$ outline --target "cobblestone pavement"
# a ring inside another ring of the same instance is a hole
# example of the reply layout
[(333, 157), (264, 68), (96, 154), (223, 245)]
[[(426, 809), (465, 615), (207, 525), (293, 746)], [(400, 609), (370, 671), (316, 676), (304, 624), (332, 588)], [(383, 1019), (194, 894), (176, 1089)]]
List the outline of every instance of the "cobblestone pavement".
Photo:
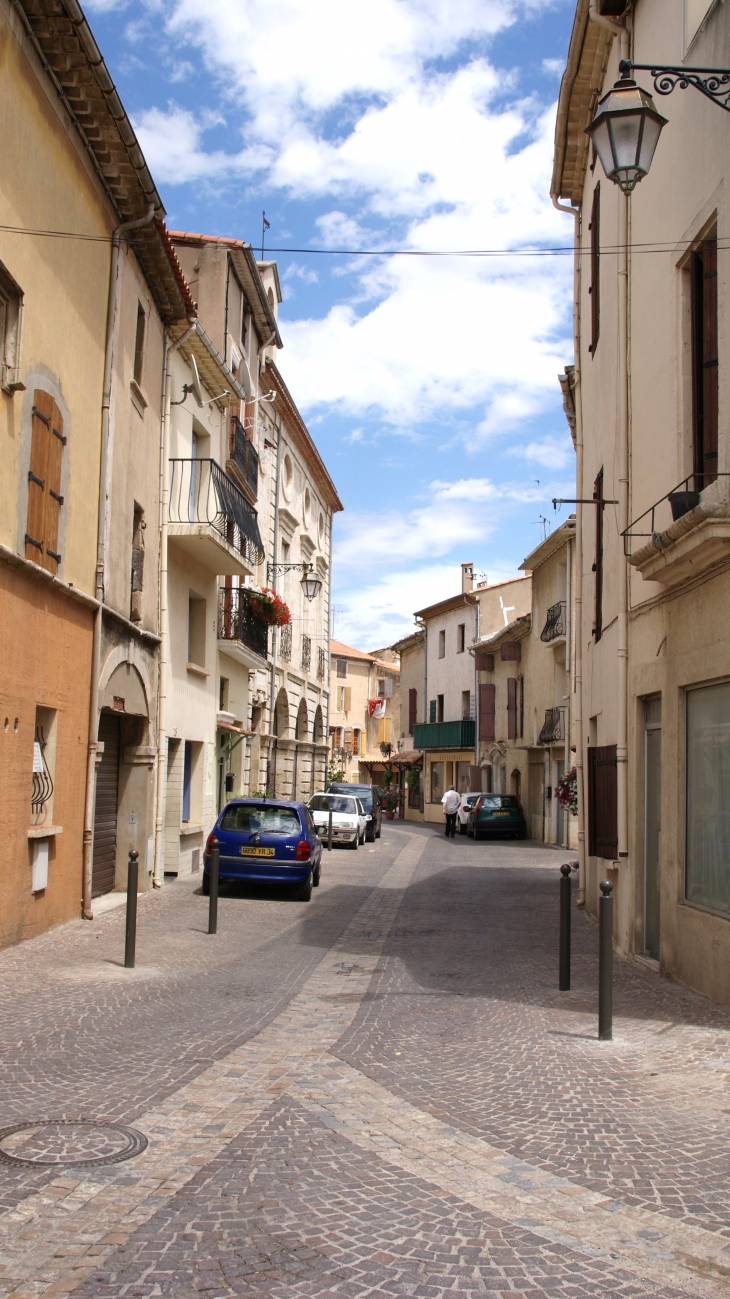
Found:
[[(729, 1012), (667, 982), (636, 963), (616, 961), (614, 1043), (596, 1041), (596, 929), (580, 912), (574, 918), (573, 992), (557, 994), (557, 851), (538, 846), (447, 841), (430, 827), (399, 825), (367, 851), (326, 856), (322, 885), (309, 904), (237, 890), (222, 896), (217, 937), (206, 934), (206, 905), (191, 879), (140, 900), (137, 970), (122, 969), (124, 910), (72, 925), (0, 955), (0, 1053), (3, 1083), (0, 1127), (65, 1119), (77, 1122), (6, 1139), (15, 1154), (64, 1153), (77, 1139), (89, 1154), (125, 1146), (124, 1124), (142, 1134), (133, 1157), (119, 1164), (55, 1167), (0, 1164), (0, 1295), (21, 1299), (72, 1294), (82, 1299), (260, 1296), (444, 1296), (448, 1293), (524, 1297), (726, 1295), (730, 1289)], [(81, 1120), (111, 1124), (107, 1129), (81, 1128)]]

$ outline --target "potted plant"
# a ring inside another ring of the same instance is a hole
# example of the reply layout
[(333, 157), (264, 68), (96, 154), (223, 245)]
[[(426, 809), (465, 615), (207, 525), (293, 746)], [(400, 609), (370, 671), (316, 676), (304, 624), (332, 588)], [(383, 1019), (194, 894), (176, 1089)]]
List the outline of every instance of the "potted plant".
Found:
[(249, 587), (245, 588), (250, 609), (255, 616), (268, 625), (275, 626), (284, 626), (291, 624), (291, 614), (287, 605), (276, 592), (270, 589)]
[(396, 795), (392, 793), (388, 793), (384, 801), (384, 810), (386, 819), (393, 820), (397, 806), (397, 799)]
[(564, 774), (557, 783), (556, 790), (556, 796), (562, 808), (572, 814), (577, 816), (578, 808), (577, 773), (574, 766), (570, 772)]

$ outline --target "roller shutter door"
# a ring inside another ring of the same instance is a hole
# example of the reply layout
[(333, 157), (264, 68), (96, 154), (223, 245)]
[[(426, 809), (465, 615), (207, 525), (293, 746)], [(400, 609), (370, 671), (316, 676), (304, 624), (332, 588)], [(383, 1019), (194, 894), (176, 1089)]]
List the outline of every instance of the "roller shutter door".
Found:
[(92, 896), (97, 897), (114, 889), (115, 876), (120, 736), (120, 723), (118, 717), (108, 713), (102, 713), (99, 728), (99, 740), (105, 743), (100, 765), (97, 769), (94, 832), (92, 886)]

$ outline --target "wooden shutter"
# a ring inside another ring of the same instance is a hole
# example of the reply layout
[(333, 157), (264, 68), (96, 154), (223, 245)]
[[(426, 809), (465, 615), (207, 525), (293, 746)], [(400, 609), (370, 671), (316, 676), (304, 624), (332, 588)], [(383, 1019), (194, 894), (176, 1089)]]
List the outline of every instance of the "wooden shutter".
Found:
[(479, 684), (479, 740), (493, 741), (495, 737), (496, 686), (491, 684)]
[(111, 714), (102, 712), (100, 719), (98, 737), (105, 746), (97, 769), (94, 814), (94, 829), (92, 875), (92, 896), (96, 897), (114, 889), (116, 854), (118, 801), (120, 733), (120, 720)]
[(594, 595), (594, 625), (593, 632), (595, 640), (600, 641), (602, 633), (603, 560), (604, 501), (604, 472), (602, 468), (594, 483), (593, 499), (597, 502), (595, 507), (596, 523), (595, 559), (593, 569), (595, 574)]
[(481, 767), (472, 764), (470, 767), (470, 792), (481, 792)]
[(502, 661), (521, 661), (521, 642), (517, 641), (506, 641), (502, 643), (500, 653)]
[(600, 183), (595, 186), (592, 203), (591, 221), (589, 228), (591, 236), (590, 257), (591, 280), (589, 291), (591, 298), (591, 341), (589, 348), (590, 353), (595, 355), (600, 331)]
[(33, 404), (30, 469), (28, 476), (28, 506), (25, 545), (26, 557), (56, 575), (61, 557), (58, 550), (60, 511), (63, 502), (61, 491), (63, 450), (66, 440), (63, 433), (63, 420), (56, 404), (48, 393), (36, 389)]
[(494, 672), (494, 654), (479, 653), (475, 655), (475, 665), (477, 671), (483, 671)]
[(391, 717), (385, 717), (378, 722), (378, 744), (384, 743), (386, 744), (391, 742)]
[(414, 688), (410, 688), (408, 698), (408, 733), (412, 735), (415, 724), (417, 724), (417, 690)]
[(342, 688), (343, 700), (343, 711), (349, 712), (351, 707), (351, 688), (349, 687)]
[(517, 679), (513, 678), (507, 678), (507, 723), (508, 739), (517, 739)]
[(588, 793), (589, 855), (615, 860), (618, 850), (617, 819), (617, 749), (615, 745), (588, 748)]
[(702, 413), (702, 479), (700, 490), (715, 480), (718, 456), (718, 342), (717, 241), (713, 238), (703, 243), (703, 295), (702, 310), (703, 314), (702, 383), (703, 390)]

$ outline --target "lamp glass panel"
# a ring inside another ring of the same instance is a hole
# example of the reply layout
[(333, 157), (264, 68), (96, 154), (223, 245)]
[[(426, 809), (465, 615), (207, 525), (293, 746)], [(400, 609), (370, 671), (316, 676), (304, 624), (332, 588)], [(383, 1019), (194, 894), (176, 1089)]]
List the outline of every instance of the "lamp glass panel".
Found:
[(664, 123), (648, 115), (645, 118), (643, 135), (641, 143), (640, 153), (637, 164), (645, 174), (649, 171), (660, 133)]
[(604, 171), (607, 177), (611, 176), (615, 166), (611, 145), (608, 120), (604, 118), (595, 123), (591, 131), (593, 140)]
[(639, 112), (628, 114), (613, 118), (610, 123), (615, 163), (616, 168), (631, 168), (637, 166), (637, 155), (642, 118), (643, 114)]

